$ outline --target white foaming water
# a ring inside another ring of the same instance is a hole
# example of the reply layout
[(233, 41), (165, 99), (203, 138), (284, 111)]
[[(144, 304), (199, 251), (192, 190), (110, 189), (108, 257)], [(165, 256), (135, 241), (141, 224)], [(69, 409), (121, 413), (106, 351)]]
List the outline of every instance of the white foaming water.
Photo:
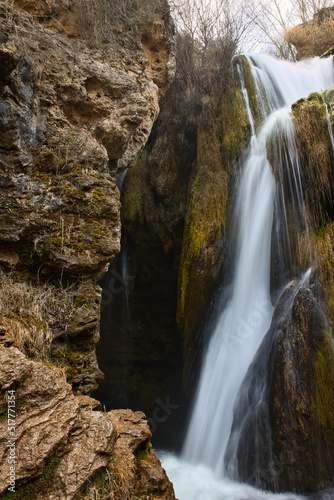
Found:
[(247, 57), (250, 64), (260, 100), (262, 95), (261, 88), (265, 89), (266, 96), (273, 108), (284, 106), (290, 106), (299, 99), (307, 96), (312, 92), (318, 91), (323, 91), (333, 86), (333, 61), (332, 57), (323, 59), (319, 58), (315, 58), (295, 63), (281, 60), (277, 60), (267, 55), (261, 54), (255, 54)]
[[(259, 103), (266, 119), (257, 133), (254, 128), (248, 155), (243, 167), (234, 216), (234, 224), (237, 228), (237, 241), (234, 276), (230, 300), (220, 318), (211, 338), (203, 365), (194, 405), (182, 453), (182, 460), (172, 456), (163, 457), (163, 463), (173, 481), (178, 500), (247, 500), (276, 499), (287, 500), (301, 498), (293, 495), (271, 495), (224, 478), (224, 457), (231, 430), (234, 404), (244, 377), (271, 322), (273, 309), (270, 299), (270, 254), (274, 204), (277, 189), (267, 157), (267, 142), (278, 124), (287, 136), (294, 136), (289, 115), (289, 106), (301, 97), (306, 97), (310, 92), (324, 90), (334, 85), (333, 59), (316, 59), (296, 64), (276, 60), (263, 54), (248, 57), (258, 94)], [(295, 142), (291, 139), (288, 154), (290, 159), (288, 168), (295, 164), (291, 159), (298, 156), (295, 150)], [(298, 164), (291, 173), (291, 177), (297, 185), (299, 183)], [(247, 98), (245, 103), (249, 117), (251, 112)]]
[(218, 479), (210, 468), (203, 465), (193, 465), (179, 458), (172, 454), (162, 453), (158, 454), (174, 487), (175, 495), (178, 500), (307, 500), (304, 497), (288, 493), (284, 494), (277, 494), (261, 491), (248, 485), (235, 482), (227, 478)]
[(211, 340), (204, 365), (195, 404), (184, 447), (184, 458), (194, 463), (204, 463), (216, 471), (218, 475), (222, 473), (225, 451), (232, 424), (233, 412), (233, 403), (240, 385), (265, 333), (270, 325), (273, 308), (270, 301), (269, 287), (270, 273), (270, 244), (275, 192), (275, 183), (266, 155), (266, 140), (270, 135), (275, 122), (280, 116), (276, 113), (269, 118), (270, 122), (260, 132), (258, 136), (253, 135), (249, 157), (245, 165), (234, 217), (238, 224), (238, 245), (236, 259), (236, 267), (231, 300), (221, 317)]

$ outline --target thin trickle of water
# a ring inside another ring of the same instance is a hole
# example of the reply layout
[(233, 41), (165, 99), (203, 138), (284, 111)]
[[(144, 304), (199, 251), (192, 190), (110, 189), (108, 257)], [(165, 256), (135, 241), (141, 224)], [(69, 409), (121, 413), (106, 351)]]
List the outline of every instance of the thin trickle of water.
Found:
[(329, 111), (329, 106), (331, 106), (327, 104), (326, 107), (326, 114), (328, 129), (329, 134), (332, 146), (333, 152), (334, 150), (334, 139), (333, 130), (331, 122), (331, 117)]
[[(230, 300), (222, 314), (212, 335), (204, 361), (193, 409), (182, 453), (182, 463), (202, 464), (214, 472), (217, 479), (226, 476), (224, 458), (231, 431), (234, 405), (244, 377), (271, 322), (273, 310), (270, 298), (270, 251), (275, 199), (279, 192), (276, 187), (281, 173), (273, 175), (274, 167), (268, 161), (268, 141), (274, 139), (278, 129), (284, 138), (285, 148), (273, 148), (271, 153), (279, 152), (273, 163), (282, 170), (287, 169), (284, 175), (294, 197), (292, 204), (299, 210), (302, 220), (303, 206), (298, 155), (294, 138), (294, 130), (289, 117), (289, 108), (292, 103), (314, 91), (319, 91), (334, 86), (333, 59), (316, 59), (296, 64), (276, 60), (266, 55), (253, 55), (248, 58), (253, 76), (260, 108), (264, 117), (263, 125), (256, 131), (251, 115), (247, 93), (242, 80), (241, 84), (245, 102), (253, 133), (247, 157), (244, 164), (236, 201), (233, 221), (237, 229), (237, 239), (235, 253), (234, 275)], [(178, 478), (180, 493), (176, 490), (179, 500), (196, 499), (219, 499), (232, 498), (222, 492), (211, 494), (210, 485), (205, 485), (208, 493), (197, 496), (188, 479)], [(234, 498), (262, 499), (260, 492), (245, 491), (245, 495)], [(285, 211), (285, 224), (288, 233), (289, 225), (289, 214)], [(282, 191), (281, 199), (285, 209), (285, 192)]]
[(245, 82), (242, 70), (240, 64), (237, 64), (237, 69), (240, 82), (241, 86), (241, 89), (247, 113), (248, 118), (251, 126), (251, 135), (254, 136), (255, 134), (255, 123), (252, 114), (247, 90), (245, 84)]
[(129, 278), (130, 278), (129, 274), (128, 257), (126, 244), (122, 246), (121, 255), (121, 263), (122, 269), (121, 269), (124, 288), (125, 306), (125, 318), (126, 326), (129, 327), (130, 325), (130, 314), (129, 297), (130, 289), (129, 282)]

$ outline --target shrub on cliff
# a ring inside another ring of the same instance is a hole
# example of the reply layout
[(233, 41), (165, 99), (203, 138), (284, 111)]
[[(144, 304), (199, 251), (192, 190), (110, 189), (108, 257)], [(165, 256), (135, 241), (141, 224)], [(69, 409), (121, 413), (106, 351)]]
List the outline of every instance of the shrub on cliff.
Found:
[(45, 361), (50, 355), (51, 343), (54, 337), (66, 330), (66, 326), (72, 314), (74, 297), (73, 288), (57, 288), (50, 285), (36, 286), (28, 282), (19, 282), (13, 279), (11, 275), (0, 272), (0, 332), (13, 341), (17, 348), (30, 357)]
[(156, 13), (163, 12), (166, 8), (167, 4), (165, 0), (124, 0), (120, 1), (116, 0), (74, 0), (73, 10), (76, 18), (78, 31), (90, 42), (98, 45), (104, 42), (111, 42), (115, 36), (115, 30), (121, 29), (124, 33), (135, 30), (139, 27), (152, 21)]
[(324, 9), (314, 16), (314, 20), (302, 24), (285, 33), (286, 40), (291, 44), (295, 46), (297, 50), (297, 58), (299, 59), (309, 57), (321, 56), (323, 54), (328, 50), (333, 48), (334, 44), (334, 8)]

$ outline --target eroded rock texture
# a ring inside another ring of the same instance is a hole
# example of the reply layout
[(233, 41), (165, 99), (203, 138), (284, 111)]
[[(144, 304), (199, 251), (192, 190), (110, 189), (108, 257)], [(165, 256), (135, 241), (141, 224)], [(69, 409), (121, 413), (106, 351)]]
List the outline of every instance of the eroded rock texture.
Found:
[[(0, 410), (0, 449), (1, 471), (0, 494), (2, 498), (9, 485), (10, 457), (15, 457), (16, 499), (33, 498), (37, 500), (67, 500), (85, 498), (89, 491), (95, 485), (97, 474), (100, 482), (104, 477), (104, 493), (108, 493), (110, 498), (126, 500), (136, 495), (152, 494), (151, 499), (174, 500), (173, 488), (159, 462), (151, 449), (150, 440), (151, 435), (144, 413), (134, 413), (129, 410), (106, 413), (94, 410), (100, 406), (98, 402), (86, 396), (74, 396), (71, 387), (65, 380), (64, 371), (28, 360), (16, 347), (5, 347), (6, 340), (2, 339), (0, 350), (0, 387), (1, 391)], [(8, 433), (8, 408), (12, 409), (11, 417), (15, 414), (15, 431), (11, 437)], [(9, 446), (10, 437), (15, 438), (15, 448)], [(15, 404), (11, 405), (8, 401), (14, 396)]]
[(120, 18), (108, 40), (88, 39), (87, 22), (93, 29), (98, 20), (98, 7), (106, 2), (96, 2), (90, 13), (82, 14), (78, 0), (0, 2), (1, 45), (0, 52), (0, 265), (3, 270), (12, 271), (17, 278), (50, 283), (54, 286), (85, 283), (87, 294), (78, 291), (78, 313), (56, 349), (70, 366), (69, 376), (75, 387), (86, 394), (95, 388), (102, 377), (96, 363), (95, 348), (99, 335), (99, 287), (95, 286), (120, 248), (120, 208), (119, 193), (113, 175), (132, 166), (148, 137), (159, 110), (158, 100), (166, 89), (173, 74), (172, 27), (166, 3), (161, 1), (147, 18), (141, 17), (130, 32), (125, 30)]

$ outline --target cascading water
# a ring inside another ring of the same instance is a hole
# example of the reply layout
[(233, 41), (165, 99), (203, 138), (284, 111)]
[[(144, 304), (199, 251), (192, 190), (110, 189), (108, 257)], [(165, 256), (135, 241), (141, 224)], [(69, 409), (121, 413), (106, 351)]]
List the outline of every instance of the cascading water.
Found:
[[(233, 409), (241, 384), (271, 322), (273, 310), (270, 298), (270, 253), (275, 201), (279, 198), (285, 209), (284, 193), (275, 181), (272, 166), (267, 158), (268, 140), (273, 138), (278, 129), (285, 140), (285, 152), (278, 148), (278, 157), (274, 161), (279, 165), (278, 170), (287, 170), (287, 176), (293, 201), (292, 205), (297, 207), (301, 218), (303, 213), (298, 155), (294, 139), (294, 132), (289, 112), (292, 103), (314, 91), (324, 90), (334, 85), (333, 59), (318, 59), (296, 64), (276, 60), (268, 56), (256, 55), (248, 58), (258, 96), (259, 106), (264, 119), (262, 126), (256, 131), (253, 122), (246, 89), (242, 88), (248, 113), (252, 127), (252, 137), (246, 160), (243, 167), (237, 195), (233, 224), (237, 227), (237, 238), (235, 254), (234, 274), (231, 297), (215, 328), (204, 360), (194, 406), (185, 441), (181, 461), (169, 456), (164, 459), (164, 464), (174, 484), (178, 500), (252, 499), (271, 498), (277, 495), (266, 495), (255, 489), (223, 479), (226, 474), (224, 460), (227, 445), (230, 437), (233, 417)], [(288, 230), (288, 214), (283, 210), (284, 224)], [(233, 443), (229, 442), (229, 453), (233, 456)], [(280, 498), (293, 499), (293, 495), (279, 495)], [(202, 474), (201, 480), (197, 479), (198, 474)]]
[(272, 312), (269, 290), (270, 280), (270, 244), (275, 192), (275, 183), (266, 155), (266, 140), (276, 120), (276, 115), (269, 127), (262, 128), (258, 137), (253, 135), (248, 159), (246, 163), (240, 187), (235, 217), (239, 225), (235, 275), (231, 300), (220, 319), (210, 343), (202, 373), (195, 406), (184, 446), (184, 457), (188, 460), (197, 463), (202, 461), (217, 472), (222, 471), (224, 455), (232, 423), (232, 412), (234, 399), (249, 366), (258, 348), (264, 334), (269, 328)]

